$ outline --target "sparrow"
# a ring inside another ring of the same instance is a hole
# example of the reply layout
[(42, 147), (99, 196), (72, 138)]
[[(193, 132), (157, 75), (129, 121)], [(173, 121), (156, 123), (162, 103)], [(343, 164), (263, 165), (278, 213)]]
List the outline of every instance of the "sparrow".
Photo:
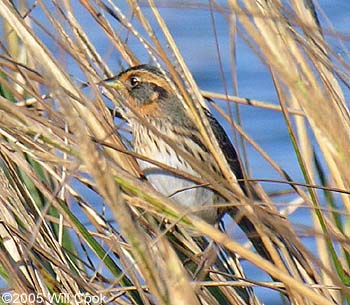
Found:
[[(199, 173), (194, 168), (181, 151), (191, 156), (200, 164), (216, 175), (220, 175), (220, 170), (214, 158), (208, 149), (197, 127), (186, 110), (176, 91), (176, 87), (169, 74), (154, 66), (144, 64), (131, 67), (123, 71), (116, 76), (103, 81), (104, 86), (116, 89), (120, 92), (129, 108), (124, 115), (129, 123), (133, 134), (133, 148), (136, 153), (145, 157), (186, 173), (192, 176), (201, 178)], [(226, 201), (209, 186), (199, 184), (187, 178), (142, 159), (137, 159), (138, 163), (145, 176), (155, 189), (209, 223), (214, 224), (218, 222), (227, 211), (234, 218), (238, 211), (237, 206), (224, 209), (215, 206)], [(248, 195), (242, 168), (238, 155), (223, 128), (207, 109), (203, 108), (206, 117), (221, 149), (244, 194)], [(258, 234), (253, 223), (244, 215), (239, 217), (238, 224), (252, 242), (259, 254), (269, 260), (270, 256)], [(165, 137), (173, 143), (171, 146)]]

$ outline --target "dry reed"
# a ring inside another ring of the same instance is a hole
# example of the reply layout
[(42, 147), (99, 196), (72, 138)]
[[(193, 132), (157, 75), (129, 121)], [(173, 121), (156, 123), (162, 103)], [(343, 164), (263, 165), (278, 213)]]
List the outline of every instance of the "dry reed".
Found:
[[(204, 9), (225, 19), (229, 25), (231, 35), (227, 43), (234, 49), (236, 32), (262, 60), (272, 77), (279, 105), (216, 92), (200, 91), (192, 77), (159, 9), (164, 2), (145, 1), (141, 4), (131, 0), (121, 4), (117, 1), (83, 0), (72, 7), (70, 1), (35, 1), (31, 6), (15, 5), (9, 0), (0, 3), (0, 12), (4, 25), (0, 57), (1, 89), (0, 108), (0, 270), (4, 291), (21, 297), (22, 303), (70, 303), (87, 302), (95, 295), (97, 302), (124, 304), (261, 304), (254, 287), (264, 287), (265, 291), (278, 291), (285, 302), (293, 304), (350, 304), (349, 277), (350, 258), (349, 253), (350, 177), (348, 173), (350, 133), (349, 111), (342, 89), (349, 86), (347, 61), (327, 41), (328, 35), (342, 42), (342, 37), (328, 25), (322, 28), (318, 21), (316, 10), (311, 1), (228, 1), (225, 5), (210, 1), (208, 6), (197, 3), (167, 2), (183, 10)], [(226, 179), (217, 182), (203, 167), (197, 183), (207, 183), (231, 202), (236, 202), (258, 227), (262, 238), (272, 257), (269, 262), (231, 236), (194, 217), (151, 188), (141, 177), (128, 141), (130, 137), (123, 124), (117, 126), (106, 104), (106, 96), (115, 103), (116, 110), (123, 104), (116, 92), (103, 90), (97, 85), (102, 79), (112, 76), (117, 69), (141, 62), (127, 41), (134, 38), (138, 47), (152, 63), (169, 71), (184, 103)], [(248, 143), (268, 162), (280, 177), (281, 192), (289, 186), (285, 209), (278, 211), (271, 194), (267, 194), (255, 180), (255, 187), (265, 204), (248, 205), (216, 141), (200, 106), (207, 107), (202, 96), (251, 106), (252, 111), (260, 107), (283, 114), (304, 181), (294, 181), (233, 119), (230, 112), (216, 104), (212, 105), (232, 126), (242, 141), (242, 151)], [(118, 60), (110, 67), (80, 20), (82, 13), (93, 22), (94, 33), (100, 33), (116, 52)], [(288, 220), (288, 214), (302, 208), (307, 209), (313, 220), (312, 224), (296, 230)], [(268, 275), (274, 280), (261, 282), (245, 275), (247, 266), (262, 275)], [(312, 254), (303, 244), (302, 233), (315, 241), (316, 249)], [(71, 65), (85, 84), (78, 83), (77, 76), (69, 75)], [(189, 230), (207, 238), (191, 238)], [(314, 144), (320, 148), (321, 157), (315, 153)]]

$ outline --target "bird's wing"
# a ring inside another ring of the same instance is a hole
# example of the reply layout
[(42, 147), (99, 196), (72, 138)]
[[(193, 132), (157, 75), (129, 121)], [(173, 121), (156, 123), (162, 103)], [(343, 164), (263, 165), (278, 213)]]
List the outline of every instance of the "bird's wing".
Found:
[(246, 194), (246, 187), (244, 181), (244, 177), (242, 167), (237, 153), (234, 147), (222, 126), (212, 115), (208, 110), (204, 109), (204, 112), (212, 129), (220, 148), (222, 151), (232, 171), (235, 175), (238, 180), (242, 189)]

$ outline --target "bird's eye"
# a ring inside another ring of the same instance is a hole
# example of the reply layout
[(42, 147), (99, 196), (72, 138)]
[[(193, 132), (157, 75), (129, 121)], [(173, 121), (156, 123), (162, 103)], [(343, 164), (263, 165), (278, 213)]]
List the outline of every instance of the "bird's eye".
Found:
[(138, 77), (134, 76), (133, 75), (130, 79), (130, 84), (133, 88), (137, 86), (140, 82), (140, 79)]

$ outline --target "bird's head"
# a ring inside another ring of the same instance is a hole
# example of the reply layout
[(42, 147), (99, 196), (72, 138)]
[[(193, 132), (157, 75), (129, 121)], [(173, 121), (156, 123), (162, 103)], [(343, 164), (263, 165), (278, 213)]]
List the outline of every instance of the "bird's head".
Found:
[(126, 98), (127, 103), (137, 111), (142, 117), (149, 118), (159, 118), (164, 117), (184, 115), (184, 110), (180, 100), (177, 97), (170, 83), (171, 80), (169, 76), (156, 67), (148, 65), (138, 65), (123, 71), (115, 77), (108, 79), (103, 82), (104, 86), (116, 89)]

